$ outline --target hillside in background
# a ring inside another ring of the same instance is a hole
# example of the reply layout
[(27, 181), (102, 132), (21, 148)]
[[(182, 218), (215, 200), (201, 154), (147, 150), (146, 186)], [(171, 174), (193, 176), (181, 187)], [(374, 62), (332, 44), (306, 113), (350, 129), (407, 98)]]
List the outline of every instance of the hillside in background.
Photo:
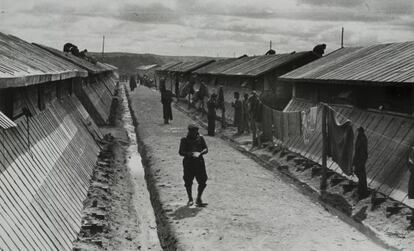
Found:
[(124, 53), (120, 53), (116, 52), (112, 53), (105, 53), (103, 61), (101, 53), (96, 53), (92, 52), (90, 54), (98, 59), (99, 61), (111, 64), (119, 68), (119, 74), (135, 74), (137, 66), (155, 64), (162, 65), (172, 61), (177, 61), (175, 62), (184, 61), (188, 61), (205, 59), (209, 59), (209, 57), (185, 56), (167, 56), (151, 54), (144, 54)]

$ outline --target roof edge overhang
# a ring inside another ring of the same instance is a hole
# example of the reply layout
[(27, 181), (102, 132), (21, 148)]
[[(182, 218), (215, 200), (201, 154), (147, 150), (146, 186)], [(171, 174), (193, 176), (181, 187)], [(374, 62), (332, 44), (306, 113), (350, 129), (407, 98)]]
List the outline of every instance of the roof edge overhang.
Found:
[(279, 78), (278, 77), (277, 82), (282, 83), (293, 83), (312, 84), (316, 84), (345, 85), (359, 86), (380, 87), (395, 87), (414, 86), (414, 83), (404, 82), (385, 82), (373, 81), (353, 80), (349, 80), (327, 79), (319, 79), (297, 78)]
[(0, 78), (0, 89), (11, 88), (23, 87), (50, 82), (59, 81), (73, 78), (82, 77), (87, 77), (88, 75), (87, 71), (81, 70), (83, 71), (69, 71), (53, 74), (42, 74), (23, 76), (8, 78)]

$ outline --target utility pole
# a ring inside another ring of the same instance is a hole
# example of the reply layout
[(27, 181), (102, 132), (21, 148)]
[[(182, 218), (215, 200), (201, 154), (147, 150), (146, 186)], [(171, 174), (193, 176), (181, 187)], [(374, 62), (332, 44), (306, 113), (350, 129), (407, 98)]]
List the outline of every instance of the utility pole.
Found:
[(102, 49), (102, 63), (104, 60), (104, 52), (105, 40), (105, 36), (103, 36)]
[(344, 27), (342, 27), (341, 38), (341, 48), (344, 48)]
[(272, 48), (272, 40), (270, 40), (270, 51)]

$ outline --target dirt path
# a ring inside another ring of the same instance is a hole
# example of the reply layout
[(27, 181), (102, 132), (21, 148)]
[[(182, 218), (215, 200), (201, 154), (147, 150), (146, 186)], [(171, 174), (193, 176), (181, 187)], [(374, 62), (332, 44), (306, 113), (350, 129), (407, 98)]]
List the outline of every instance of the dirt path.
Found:
[(208, 205), (204, 208), (187, 207), (185, 190), (183, 185), (181, 159), (178, 155), (178, 146), (180, 138), (186, 134), (186, 127), (192, 121), (178, 110), (173, 110), (174, 120), (171, 125), (163, 125), (159, 94), (144, 87), (139, 87), (131, 95), (131, 101), (138, 123), (139, 136), (145, 145), (146, 155), (149, 171), (153, 176), (161, 204), (165, 218), (161, 217), (175, 238), (166, 248), (182, 250), (383, 250), (361, 233), (331, 214), (298, 191), (296, 187), (286, 183), (280, 178), (237, 151), (218, 138), (205, 137), (210, 151), (205, 157), (209, 178), (204, 198)]
[(113, 161), (111, 165), (113, 172), (110, 182), (108, 183), (109, 189), (110, 199), (103, 201), (98, 201), (98, 205), (106, 205), (109, 210), (108, 217), (105, 221), (108, 226), (106, 232), (102, 237), (102, 247), (98, 247), (92, 243), (83, 246), (77, 245), (83, 250), (118, 250), (122, 251), (135, 250), (162, 250), (157, 233), (157, 227), (149, 193), (147, 187), (144, 172), (141, 161), (136, 140), (135, 129), (128, 106), (128, 102), (122, 88), (119, 93), (122, 99), (118, 104), (115, 122), (116, 126), (101, 128), (104, 134), (110, 133), (115, 139), (112, 149)]

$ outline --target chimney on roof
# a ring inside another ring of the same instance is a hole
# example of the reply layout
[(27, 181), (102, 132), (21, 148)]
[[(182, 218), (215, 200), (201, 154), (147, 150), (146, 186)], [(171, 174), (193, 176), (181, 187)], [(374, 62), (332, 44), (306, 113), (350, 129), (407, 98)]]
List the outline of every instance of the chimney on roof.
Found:
[(326, 44), (319, 44), (317, 45), (313, 48), (313, 52), (319, 56), (320, 56), (321, 58), (324, 53), (326, 48)]
[(272, 42), (270, 39), (270, 43), (269, 50), (264, 54), (267, 55), (272, 55), (276, 54), (276, 51), (272, 49)]

